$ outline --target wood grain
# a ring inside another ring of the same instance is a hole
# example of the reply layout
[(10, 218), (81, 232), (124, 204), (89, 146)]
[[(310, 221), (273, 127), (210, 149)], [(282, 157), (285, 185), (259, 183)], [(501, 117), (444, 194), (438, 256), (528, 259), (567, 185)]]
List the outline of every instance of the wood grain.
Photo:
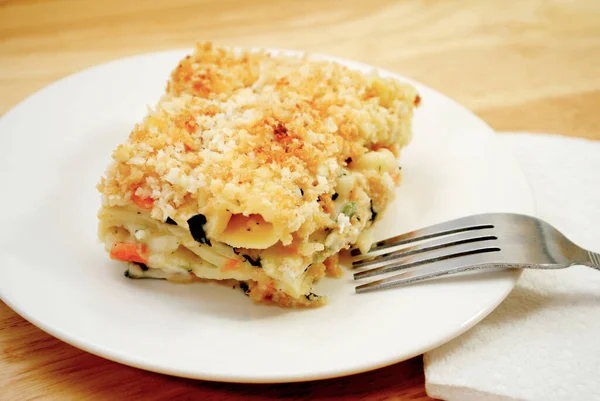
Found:
[(426, 400), (423, 388), (423, 377), (421, 359), (416, 359), (379, 370), (360, 375), (318, 382), (270, 385), (251, 385), (215, 383), (184, 379), (148, 372), (111, 362), (79, 350), (44, 333), (14, 313), (4, 304), (0, 302), (0, 400), (24, 400), (38, 397), (55, 400), (75, 399), (80, 400), (146, 400), (195, 399), (199, 400), (264, 399), (288, 398), (294, 400), (344, 399), (351, 400), (391, 400), (395, 399)]
[[(478, 114), (497, 130), (521, 130), (600, 139), (600, 23), (600, 1), (510, 0), (502, 2), (473, 0), (360, 1), (188, 0), (167, 1), (81, 0), (21, 0), (0, 2), (0, 113), (5, 113), (18, 102), (49, 83), (81, 69), (124, 56), (165, 49), (190, 47), (196, 39), (210, 39), (222, 44), (289, 48), (326, 53), (373, 64), (407, 75), (448, 94)], [(278, 385), (234, 385), (187, 380), (151, 373), (113, 363), (78, 350), (38, 330), (0, 302), (0, 400), (52, 399), (102, 400), (109, 399), (192, 399), (215, 400), (288, 398), (298, 400), (342, 399), (349, 400), (432, 400), (426, 396), (420, 358), (365, 374), (318, 382)]]

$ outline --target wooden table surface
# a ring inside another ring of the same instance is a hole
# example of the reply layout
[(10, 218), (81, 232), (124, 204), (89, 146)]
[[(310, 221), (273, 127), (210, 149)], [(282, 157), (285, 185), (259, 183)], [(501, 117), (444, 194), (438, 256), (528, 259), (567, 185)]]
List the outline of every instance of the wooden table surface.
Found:
[[(196, 39), (209, 39), (221, 44), (289, 48), (321, 52), (374, 64), (411, 77), (446, 93), (466, 105), (497, 130), (522, 130), (600, 139), (600, 1), (509, 0), (504, 2), (473, 0), (350, 0), (342, 1), (206, 0), (148, 1), (98, 0), (0, 0), (0, 113), (5, 113), (16, 103), (52, 81), (92, 65), (128, 55), (173, 48), (190, 47)], [(427, 400), (420, 358), (357, 376), (311, 383), (276, 385), (234, 385), (187, 380), (146, 372), (101, 359), (56, 340), (25, 321), (0, 302), (0, 400), (51, 399), (129, 400), (202, 399), (272, 399), (286, 397), (294, 399), (399, 400)]]

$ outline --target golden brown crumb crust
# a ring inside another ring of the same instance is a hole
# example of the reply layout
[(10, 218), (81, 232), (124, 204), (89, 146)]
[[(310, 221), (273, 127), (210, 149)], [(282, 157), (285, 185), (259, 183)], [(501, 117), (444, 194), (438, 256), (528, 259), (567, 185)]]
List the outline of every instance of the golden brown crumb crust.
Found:
[(292, 234), (322, 210), (317, 200), (322, 196), (332, 196), (341, 169), (348, 168), (349, 160), (356, 160), (369, 151), (384, 147), (396, 154), (410, 139), (412, 110), (420, 100), (414, 88), (395, 80), (351, 70), (334, 62), (287, 56), (275, 56), (260, 52), (239, 52), (200, 42), (193, 54), (182, 60), (173, 72), (165, 94), (142, 122), (135, 126), (127, 141), (118, 147), (113, 154), (114, 161), (98, 186), (108, 206), (124, 206), (133, 203), (149, 210), (153, 218), (164, 221), (168, 216), (180, 222), (200, 212), (210, 218), (226, 213), (259, 214), (280, 232), (285, 243), (292, 242)]

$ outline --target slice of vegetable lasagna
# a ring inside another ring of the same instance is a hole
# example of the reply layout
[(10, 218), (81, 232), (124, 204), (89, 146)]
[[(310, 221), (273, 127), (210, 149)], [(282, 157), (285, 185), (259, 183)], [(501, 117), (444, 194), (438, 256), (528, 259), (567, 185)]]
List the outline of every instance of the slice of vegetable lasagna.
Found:
[(99, 235), (111, 257), (128, 263), (126, 278), (159, 278), (179, 282), (190, 282), (201, 279), (235, 281), (252, 300), (287, 306), (320, 306), (326, 299), (311, 292), (312, 285), (323, 276), (339, 276), (338, 253), (356, 243), (363, 249), (370, 246), (369, 229), (392, 198), (400, 177), (398, 153), (410, 141), (412, 113), (420, 98), (413, 87), (393, 80), (352, 70), (333, 62), (258, 52), (242, 52), (202, 43), (173, 70), (163, 96), (142, 122), (135, 126), (127, 141), (115, 149), (112, 163), (97, 187), (102, 195)]

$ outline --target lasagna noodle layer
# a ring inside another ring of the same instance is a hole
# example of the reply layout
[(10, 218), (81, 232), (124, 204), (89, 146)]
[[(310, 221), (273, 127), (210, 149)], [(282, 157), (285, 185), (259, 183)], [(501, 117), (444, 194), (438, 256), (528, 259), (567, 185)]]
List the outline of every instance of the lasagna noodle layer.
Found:
[[(265, 261), (261, 259), (260, 266), (256, 266), (258, 257), (250, 258), (251, 250), (240, 248), (235, 248), (219, 242), (211, 241), (211, 245), (201, 244), (194, 240), (188, 230), (152, 219), (146, 212), (116, 208), (102, 208), (99, 214), (100, 221), (99, 235), (109, 253), (115, 243), (137, 243), (145, 245), (145, 260), (143, 264), (152, 269), (143, 271), (134, 275), (141, 277), (164, 278), (169, 277), (184, 282), (189, 278), (198, 277), (206, 279), (221, 280), (251, 281), (272, 287), (275, 291), (282, 291), (294, 298), (310, 293), (310, 289), (314, 281), (320, 279), (323, 274), (315, 274), (314, 270), (307, 269), (303, 274), (292, 277), (272, 268), (277, 262), (272, 260), (267, 256)], [(162, 271), (158, 273), (154, 269)]]

